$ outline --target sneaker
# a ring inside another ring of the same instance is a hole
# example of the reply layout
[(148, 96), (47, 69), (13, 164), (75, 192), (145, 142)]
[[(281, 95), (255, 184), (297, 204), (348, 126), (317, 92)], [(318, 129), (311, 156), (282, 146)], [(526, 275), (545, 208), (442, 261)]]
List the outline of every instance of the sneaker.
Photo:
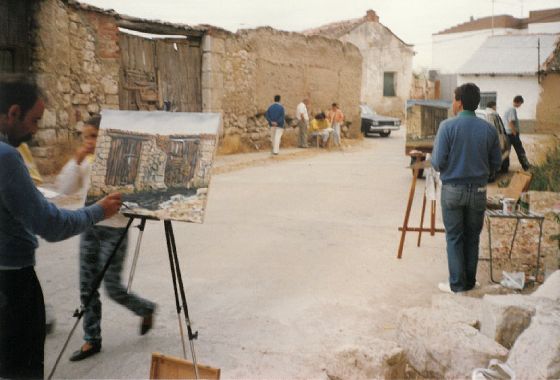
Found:
[(447, 282), (443, 283), (439, 283), (438, 286), (439, 290), (446, 293), (454, 294), (454, 293), (450, 287), (450, 284)]

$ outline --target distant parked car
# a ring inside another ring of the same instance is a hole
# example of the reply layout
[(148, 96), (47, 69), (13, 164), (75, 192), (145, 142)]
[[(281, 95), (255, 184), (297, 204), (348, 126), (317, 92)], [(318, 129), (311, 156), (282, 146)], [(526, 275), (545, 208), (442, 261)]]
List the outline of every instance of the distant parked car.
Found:
[(378, 134), (382, 137), (386, 137), (390, 135), (391, 131), (399, 130), (401, 123), (400, 119), (392, 117), (380, 115), (375, 112), (367, 105), (360, 105), (361, 117), (361, 131), (366, 137), (370, 134)]
[(477, 110), (476, 115), (480, 118), (484, 119), (494, 126), (498, 132), (501, 151), (502, 165), (500, 171), (504, 173), (508, 172), (510, 163), (509, 158), (511, 147), (503, 122), (499, 114), (495, 112), (490, 114), (485, 114), (487, 113), (481, 110)]

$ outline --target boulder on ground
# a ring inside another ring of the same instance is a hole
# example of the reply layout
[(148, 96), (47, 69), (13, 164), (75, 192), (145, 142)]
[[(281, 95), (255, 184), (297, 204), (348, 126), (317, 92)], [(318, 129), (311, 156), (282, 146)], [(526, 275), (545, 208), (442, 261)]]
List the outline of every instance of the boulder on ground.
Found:
[(529, 326), (532, 317), (535, 313), (536, 305), (530, 303), (528, 297), (513, 294), (500, 296), (492, 295), (488, 295), (483, 298), (482, 308), (481, 327), (480, 331), (485, 335), (507, 348), (511, 348), (519, 335)]
[(432, 296), (432, 309), (439, 310), (445, 313), (460, 314), (465, 322), (476, 329), (480, 329), (480, 322), (482, 310), (482, 300), (479, 298), (475, 298), (450, 294), (437, 294)]
[(538, 309), (529, 326), (517, 339), (511, 349), (507, 364), (514, 369), (517, 379), (560, 379), (560, 305), (556, 302), (552, 304), (542, 305)]
[(398, 321), (397, 334), (399, 345), (404, 348), (409, 362), (423, 377), (434, 378), (470, 378), (473, 368), (486, 367), (491, 359), (505, 360), (509, 351), (493, 340), (482, 334), (475, 328), (457, 319), (454, 315), (450, 316), (442, 311), (423, 308), (412, 308), (402, 311)]
[(549, 276), (545, 281), (536, 291), (531, 294), (532, 297), (538, 297), (551, 299), (556, 301), (560, 301), (560, 270), (557, 270)]
[(381, 340), (377, 340), (369, 347), (344, 347), (336, 354), (335, 358), (326, 369), (328, 378), (333, 380), (382, 378), (383, 379), (401, 379), (405, 377), (405, 372), (407, 363), (406, 356), (403, 349), (398, 346), (395, 342)]

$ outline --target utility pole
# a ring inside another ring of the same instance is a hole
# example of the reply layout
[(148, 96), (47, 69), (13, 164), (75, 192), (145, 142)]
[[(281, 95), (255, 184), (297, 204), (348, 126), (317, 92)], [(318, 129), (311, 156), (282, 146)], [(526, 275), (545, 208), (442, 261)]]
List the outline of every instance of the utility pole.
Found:
[(541, 81), (541, 72), (540, 55), (540, 38), (539, 36), (538, 41), (537, 51), (538, 57), (537, 56), (538, 65), (537, 72), (538, 82), (540, 85)]
[(492, 37), (494, 34), (494, 8), (495, 0), (492, 0), (492, 10), (491, 27), (491, 31)]

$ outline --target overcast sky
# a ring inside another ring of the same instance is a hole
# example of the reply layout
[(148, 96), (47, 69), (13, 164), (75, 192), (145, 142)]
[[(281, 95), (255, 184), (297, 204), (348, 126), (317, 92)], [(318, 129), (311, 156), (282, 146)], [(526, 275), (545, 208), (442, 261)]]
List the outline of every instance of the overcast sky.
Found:
[(254, 0), (83, 0), (81, 1), (106, 9), (113, 9), (120, 13), (138, 17), (193, 25), (202, 24), (210, 24), (232, 31), (260, 26), (269, 26), (286, 31), (299, 31), (332, 22), (364, 16), (367, 9), (376, 10), (381, 22), (407, 43), (413, 44), (417, 54), (414, 59), (414, 67), (429, 67), (431, 63), (431, 34), (469, 20), (470, 16), (477, 18), (492, 15), (492, 3), (494, 3), (494, 15), (509, 14), (516, 17), (527, 17), (530, 10), (534, 10), (560, 7), (560, 0), (363, 0), (288, 0), (276, 1)]

